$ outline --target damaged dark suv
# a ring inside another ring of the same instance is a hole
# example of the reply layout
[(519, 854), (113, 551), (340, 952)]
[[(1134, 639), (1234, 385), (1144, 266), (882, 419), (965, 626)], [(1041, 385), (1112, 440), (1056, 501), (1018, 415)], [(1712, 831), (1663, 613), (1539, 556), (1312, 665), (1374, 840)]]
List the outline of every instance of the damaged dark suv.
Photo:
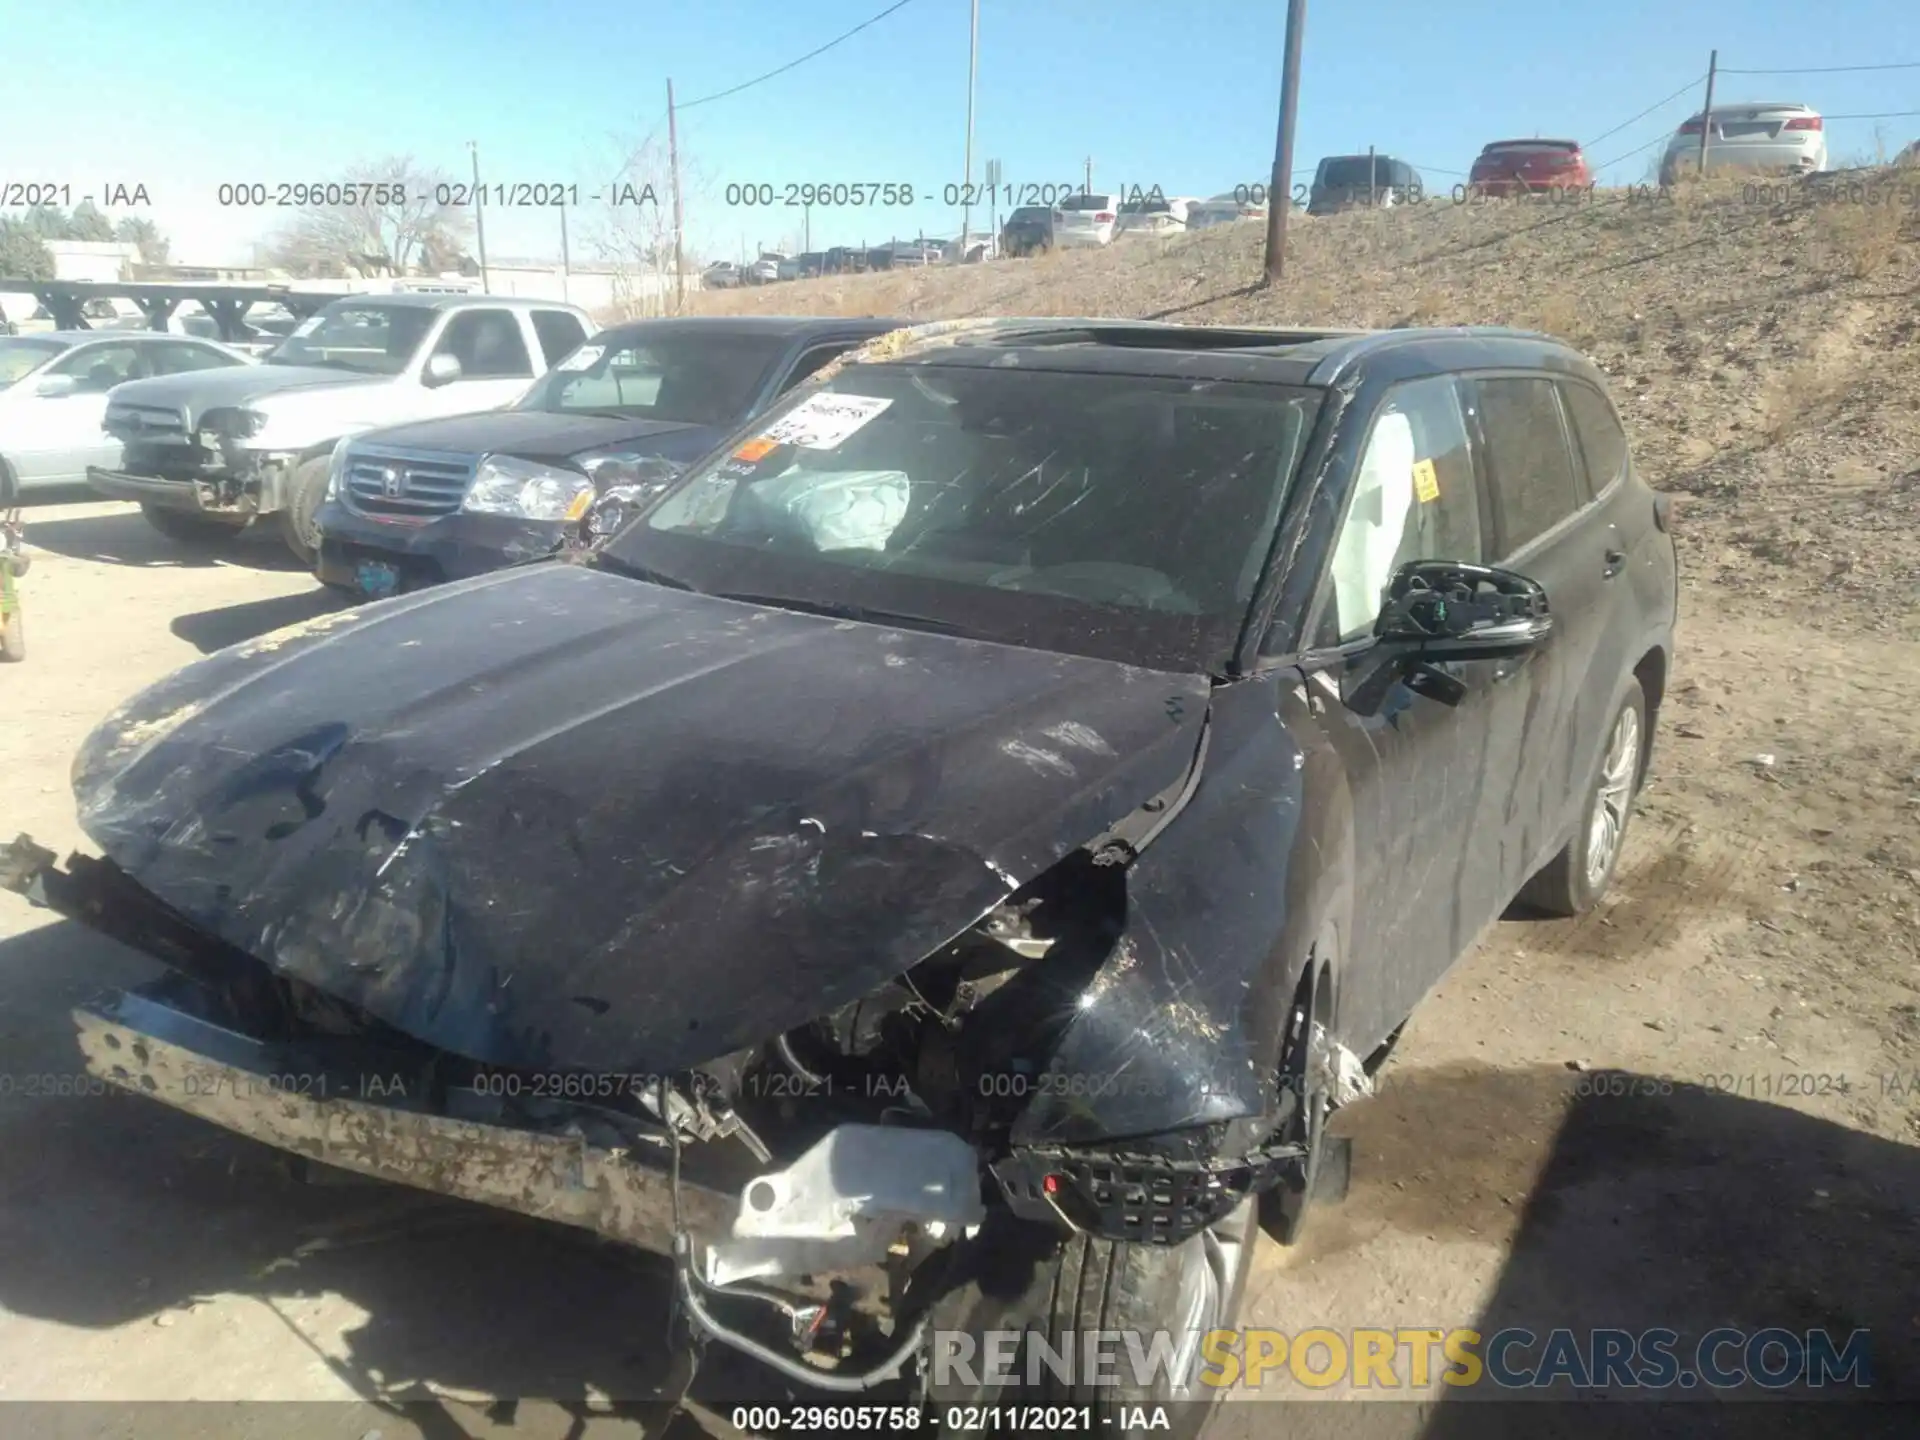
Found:
[[(1329, 1164), (1328, 1113), (1362, 1093), (1414, 1005), (1517, 897), (1551, 914), (1582, 912), (1608, 887), (1646, 760), (1671, 654), (1677, 574), (1665, 505), (1638, 476), (1597, 370), (1556, 340), (1504, 330), (1266, 331), (1054, 319), (946, 323), (895, 332), (834, 363), (691, 469), (602, 548), (372, 604), (214, 654), (138, 696), (95, 731), (73, 766), (81, 823), (106, 858), (56, 858), (23, 836), (0, 857), (6, 885), (165, 961), (167, 979), (74, 1012), (88, 1065), (114, 1082), (312, 1159), (578, 1225), (674, 1257), (681, 1337), (735, 1346), (817, 1389), (1040, 1399), (948, 1365), (958, 1338), (1016, 1330), (1053, 1378), (1080, 1325), (1198, 1335), (1234, 1323), (1260, 1225), (1290, 1241)], [(1076, 1406), (1207, 1394), (1194, 1344), (1145, 1375), (1068, 1392)]]

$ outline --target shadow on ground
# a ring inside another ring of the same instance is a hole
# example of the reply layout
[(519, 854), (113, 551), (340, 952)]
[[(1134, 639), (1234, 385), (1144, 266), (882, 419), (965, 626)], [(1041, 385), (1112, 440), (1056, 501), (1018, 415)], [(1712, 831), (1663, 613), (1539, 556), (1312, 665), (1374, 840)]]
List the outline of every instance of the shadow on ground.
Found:
[(100, 515), (59, 517), (50, 509), (30, 509), (24, 517), (24, 536), (29, 547), (73, 558), (136, 567), (202, 568), (224, 564), (271, 571), (298, 571), (306, 569), (288, 549), (273, 524), (258, 524), (231, 537), (187, 544), (162, 535), (149, 524), (137, 507), (130, 507), (123, 512)]
[(351, 598), (335, 590), (317, 584), (312, 590), (178, 616), (170, 622), (169, 631), (205, 654), (243, 642), (275, 630), (352, 606)]
[[(304, 1297), (338, 1296), (368, 1317), (319, 1360), (368, 1402), (364, 1426), (342, 1406), (276, 1406), (275, 1432), (293, 1440), (377, 1429), (390, 1436), (725, 1434), (716, 1421), (671, 1415), (655, 1388), (675, 1383), (663, 1347), (667, 1275), (661, 1263), (573, 1232), (381, 1185), (302, 1185), (277, 1154), (136, 1097), (23, 1095), (18, 1076), (80, 1070), (64, 1013), (100, 986), (136, 982), (153, 972), (140, 958), (62, 921), (0, 943), (0, 1052), (16, 1082), (0, 1101), (0, 1306), (83, 1330), (125, 1325), (228, 1292), (259, 1301), (257, 1325), (298, 1331), (292, 1311)], [(1870, 1331), (1872, 1396), (1920, 1398), (1914, 1298), (1920, 1294), (1920, 1152), (1773, 1104), (1644, 1076), (1463, 1069), (1388, 1071), (1380, 1094), (1341, 1116), (1355, 1149), (1352, 1193), (1316, 1225), (1302, 1259), (1356, 1245), (1387, 1229), (1444, 1240), (1480, 1233), (1510, 1204), (1521, 1216), (1516, 1242), (1475, 1328), (1678, 1330), (1680, 1354), (1712, 1328)], [(1872, 1436), (1911, 1433), (1912, 1413), (1871, 1405), (1611, 1401), (1574, 1408), (1533, 1403), (1484, 1384), (1437, 1403), (1227, 1404), (1212, 1436), (1323, 1435), (1350, 1440), (1461, 1440), (1484, 1436)], [(777, 1379), (718, 1349), (708, 1353), (691, 1395), (715, 1413), (781, 1396)], [(143, 1434), (257, 1434), (259, 1409), (210, 1407), (141, 1407)], [(70, 1412), (61, 1433), (106, 1436), (125, 1406)], [(431, 1400), (429, 1386), (459, 1394), (542, 1397), (515, 1407)], [(372, 1401), (430, 1400), (401, 1414)], [(617, 1401), (614, 1414), (592, 1413), (594, 1395)]]

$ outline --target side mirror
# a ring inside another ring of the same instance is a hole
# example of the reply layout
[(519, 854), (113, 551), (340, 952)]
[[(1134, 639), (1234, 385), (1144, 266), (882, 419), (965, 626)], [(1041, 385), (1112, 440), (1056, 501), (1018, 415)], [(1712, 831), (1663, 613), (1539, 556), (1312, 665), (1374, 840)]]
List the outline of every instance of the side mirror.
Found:
[(459, 380), (464, 370), (457, 356), (443, 352), (434, 354), (427, 362), (423, 374), (423, 383), (431, 389)]
[(57, 398), (71, 395), (77, 390), (78, 382), (76, 377), (70, 374), (48, 375), (38, 381), (35, 387), (35, 393), (42, 398)]
[(1359, 714), (1376, 714), (1396, 681), (1443, 704), (1456, 705), (1466, 696), (1466, 685), (1437, 666), (1451, 662), (1515, 658), (1534, 650), (1550, 636), (1553, 626), (1544, 587), (1527, 576), (1494, 567), (1450, 561), (1416, 560), (1403, 565), (1390, 580), (1364, 671), (1345, 698)]

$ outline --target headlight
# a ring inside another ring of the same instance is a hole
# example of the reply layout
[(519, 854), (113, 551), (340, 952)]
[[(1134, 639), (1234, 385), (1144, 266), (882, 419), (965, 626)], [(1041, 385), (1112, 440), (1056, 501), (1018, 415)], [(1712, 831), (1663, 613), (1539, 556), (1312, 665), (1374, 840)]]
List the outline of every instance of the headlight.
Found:
[(511, 457), (489, 456), (482, 460), (462, 505), (464, 511), (505, 515), (528, 520), (549, 521), (578, 520), (595, 494), (594, 482), (586, 475)]
[(348, 441), (344, 438), (334, 447), (330, 461), (326, 495), (328, 501), (338, 500), (343, 490)]

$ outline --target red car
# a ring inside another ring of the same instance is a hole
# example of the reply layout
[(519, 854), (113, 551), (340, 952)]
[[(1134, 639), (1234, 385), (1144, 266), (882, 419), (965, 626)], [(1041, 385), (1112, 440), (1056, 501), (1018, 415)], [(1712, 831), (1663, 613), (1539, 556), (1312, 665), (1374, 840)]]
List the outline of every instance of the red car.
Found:
[(1502, 140), (1486, 145), (1472, 166), (1467, 188), (1475, 193), (1491, 197), (1560, 189), (1585, 189), (1594, 182), (1579, 143), (1571, 140), (1535, 139)]

